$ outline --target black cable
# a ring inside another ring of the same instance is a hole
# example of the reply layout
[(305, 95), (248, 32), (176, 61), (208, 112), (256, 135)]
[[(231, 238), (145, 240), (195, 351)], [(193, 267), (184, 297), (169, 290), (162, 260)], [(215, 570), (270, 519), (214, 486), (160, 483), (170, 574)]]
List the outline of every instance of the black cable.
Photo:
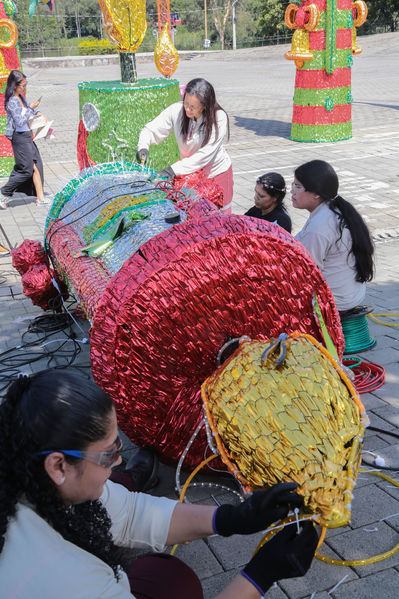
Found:
[(394, 432), (386, 430), (371, 426), (368, 426), (366, 430), (368, 431), (372, 430), (370, 431), (378, 432), (392, 436), (396, 438), (399, 438), (399, 433)]
[(381, 465), (378, 466), (374, 463), (367, 462), (362, 455), (362, 464), (366, 464), (365, 465), (374, 469), (381, 470), (395, 471), (399, 471), (399, 465), (398, 467), (380, 466)]
[[(22, 335), (22, 344), (9, 349), (0, 354), (0, 392), (4, 391), (10, 383), (21, 375), (21, 368), (42, 360), (46, 360), (46, 368), (60, 368), (76, 367), (82, 370), (85, 368), (90, 369), (90, 364), (74, 365), (75, 360), (82, 351), (81, 344), (77, 339), (72, 327), (73, 321), (70, 315), (65, 313), (41, 315), (33, 320), (28, 326), (27, 330)], [(53, 338), (62, 333), (66, 337), (61, 339)], [(26, 339), (30, 335), (35, 335), (34, 339)]]
[[(364, 458), (362, 454), (362, 461), (366, 466), (383, 470), (395, 471), (399, 471), (399, 466), (395, 467), (389, 466), (378, 466), (374, 463), (367, 462)], [(399, 433), (378, 428), (379, 427), (368, 426), (370, 427), (367, 427), (366, 431), (370, 431), (377, 432), (389, 435), (395, 438), (399, 438)]]

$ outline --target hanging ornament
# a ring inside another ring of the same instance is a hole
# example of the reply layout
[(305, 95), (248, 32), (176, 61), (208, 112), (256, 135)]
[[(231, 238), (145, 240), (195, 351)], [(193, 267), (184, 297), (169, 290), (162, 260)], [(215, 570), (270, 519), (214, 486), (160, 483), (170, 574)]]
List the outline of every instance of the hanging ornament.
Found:
[(166, 23), (156, 45), (154, 52), (155, 65), (161, 74), (168, 78), (171, 77), (177, 68), (179, 60), (178, 53), (170, 38), (167, 24)]

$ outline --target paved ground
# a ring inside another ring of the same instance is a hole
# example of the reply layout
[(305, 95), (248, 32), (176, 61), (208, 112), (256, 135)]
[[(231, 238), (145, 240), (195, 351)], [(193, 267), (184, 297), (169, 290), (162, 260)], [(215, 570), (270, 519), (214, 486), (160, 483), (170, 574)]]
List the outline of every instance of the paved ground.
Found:
[[(317, 157), (330, 161), (339, 171), (342, 195), (353, 202), (367, 220), (375, 238), (377, 259), (376, 278), (368, 287), (368, 302), (379, 312), (399, 312), (398, 262), (399, 238), (399, 184), (397, 162), (399, 143), (398, 97), (399, 93), (399, 33), (360, 38), (365, 53), (355, 58), (353, 70), (353, 139), (335, 144), (299, 144), (289, 140), (294, 74), (294, 67), (282, 58), (285, 47), (275, 47), (216, 54), (181, 62), (177, 75), (183, 83), (196, 76), (203, 76), (216, 84), (218, 98), (229, 114), (231, 125), (231, 140), (228, 147), (235, 173), (234, 212), (241, 213), (251, 206), (255, 177), (270, 170), (280, 171), (291, 183), (293, 169), (302, 162)], [(29, 98), (43, 95), (42, 108), (49, 117), (54, 118), (57, 136), (53, 143), (42, 142), (40, 148), (45, 162), (46, 190), (51, 196), (78, 172), (75, 149), (78, 117), (77, 82), (84, 80), (113, 79), (119, 76), (119, 67), (104, 66), (85, 68), (41, 69), (25, 68), (30, 82)], [(328, 533), (322, 553), (346, 559), (358, 559), (386, 551), (399, 543), (399, 490), (387, 481), (362, 472), (354, 495), (351, 526)], [(295, 598), (338, 599), (397, 598), (399, 585), (399, 554), (369, 566), (344, 567), (332, 566), (316, 561), (305, 578), (281, 582), (266, 595), (272, 599)], [(4, 363), (22, 371), (38, 370), (48, 363), (34, 335), (25, 333), (30, 319), (41, 313), (21, 293), (20, 281), (8, 257), (0, 257), (0, 350), (5, 351), (32, 339), (30, 358), (41, 357), (40, 361), (24, 365), (25, 348), (1, 356), (0, 377), (4, 375)], [(176, 553), (194, 568), (203, 582), (206, 598), (212, 598), (249, 558), (257, 540), (253, 538), (215, 538), (179, 547)], [(370, 322), (370, 331), (377, 340), (376, 348), (364, 354), (365, 358), (385, 366), (387, 383), (376, 392), (362, 396), (373, 426), (398, 433), (399, 417), (399, 329)], [(34, 206), (33, 199), (13, 199), (8, 210), (0, 213), (0, 242), (15, 246), (25, 238), (41, 239), (47, 209)], [(399, 446), (393, 437), (368, 430), (365, 448), (383, 457), (388, 465), (399, 470)], [(173, 495), (173, 469), (164, 467), (161, 473), (161, 483), (155, 493)], [(296, 233), (301, 227), (307, 215), (289, 207)], [(139, 64), (139, 77), (154, 76), (152, 64)], [(77, 342), (82, 351), (79, 357), (80, 365), (88, 364), (88, 346)], [(75, 329), (79, 340), (87, 334), (87, 325), (80, 322), (83, 330)], [(59, 350), (54, 357), (60, 365), (65, 358)], [(46, 346), (46, 351), (59, 346), (60, 341)], [(73, 349), (69, 341), (64, 347)], [(399, 481), (398, 471), (392, 474)]]

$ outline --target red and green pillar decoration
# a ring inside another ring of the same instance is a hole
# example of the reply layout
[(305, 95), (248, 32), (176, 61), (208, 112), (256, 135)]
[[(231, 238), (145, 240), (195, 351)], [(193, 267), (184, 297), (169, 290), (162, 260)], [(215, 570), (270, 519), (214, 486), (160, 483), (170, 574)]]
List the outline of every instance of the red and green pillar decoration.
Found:
[(0, 177), (8, 176), (12, 169), (14, 164), (13, 153), (11, 143), (5, 136), (7, 120), (6, 112), (4, 106), (4, 96), (9, 72), (14, 69), (20, 69), (21, 66), (18, 43), (18, 32), (15, 24), (10, 17), (15, 13), (16, 7), (15, 3), (11, 0), (0, 0)]
[(351, 85), (351, 67), (353, 63), (353, 55), (362, 52), (356, 42), (356, 28), (362, 25), (367, 17), (367, 6), (363, 0), (309, 0), (302, 2), (298, 0), (298, 4), (289, 4), (285, 13), (285, 22), (288, 27), (295, 30), (292, 40), (291, 50), (284, 55), (287, 59), (295, 61), (296, 73), (291, 139), (296, 141), (311, 142), (325, 142), (338, 141), (351, 138), (352, 134), (351, 109), (352, 100)]

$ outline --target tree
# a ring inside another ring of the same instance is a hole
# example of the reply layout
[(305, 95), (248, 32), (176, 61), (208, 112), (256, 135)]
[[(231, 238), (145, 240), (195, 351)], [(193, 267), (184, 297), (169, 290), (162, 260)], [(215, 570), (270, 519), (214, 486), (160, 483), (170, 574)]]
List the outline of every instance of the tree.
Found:
[(55, 0), (58, 4), (58, 11), (64, 15), (68, 37), (80, 37), (90, 35), (94, 37), (101, 38), (101, 13), (98, 0)]
[(210, 5), (213, 12), (213, 16), (214, 24), (219, 36), (221, 44), (221, 49), (223, 50), (225, 46), (225, 32), (227, 20), (229, 16), (231, 8), (231, 0), (210, 0)]
[(263, 0), (263, 2), (259, 4), (256, 0), (250, 0), (252, 5), (253, 4), (257, 5), (257, 13), (259, 16), (257, 20), (257, 34), (263, 37), (273, 36), (280, 31), (285, 33), (287, 29), (284, 20), (284, 16), (285, 10), (288, 4), (287, 0)]
[(368, 17), (366, 23), (357, 30), (359, 34), (371, 32), (375, 31), (384, 26), (392, 31), (397, 31), (399, 23), (399, 0), (376, 0), (375, 2), (367, 1), (368, 11)]
[(54, 41), (58, 39), (59, 36), (57, 22), (53, 17), (48, 18), (49, 9), (41, 3), (36, 8), (36, 12), (34, 17), (30, 18), (28, 13), (30, 0), (19, 0), (18, 5), (18, 10), (12, 17), (16, 24), (18, 29), (18, 33), (19, 43), (22, 49), (36, 49), (41, 48), (41, 52), (44, 57), (45, 53), (45, 48), (54, 45)]

